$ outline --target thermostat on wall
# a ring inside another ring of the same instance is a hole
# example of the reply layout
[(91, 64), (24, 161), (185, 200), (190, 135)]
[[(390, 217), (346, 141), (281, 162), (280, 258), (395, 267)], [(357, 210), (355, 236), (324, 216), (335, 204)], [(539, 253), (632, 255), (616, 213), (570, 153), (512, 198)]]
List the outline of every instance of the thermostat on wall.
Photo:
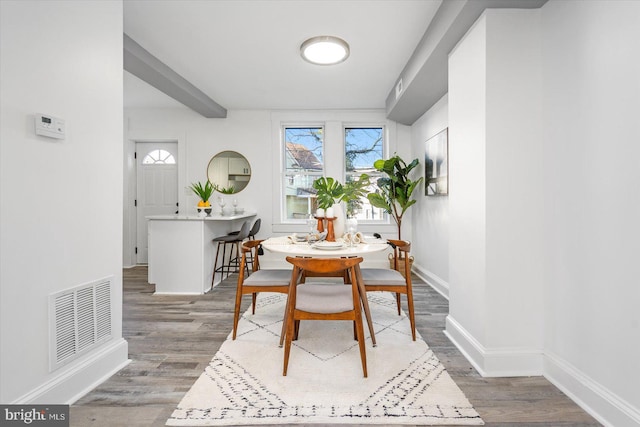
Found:
[(35, 114), (35, 130), (36, 134), (52, 138), (61, 139), (65, 139), (65, 120), (57, 118), (48, 115), (40, 114)]

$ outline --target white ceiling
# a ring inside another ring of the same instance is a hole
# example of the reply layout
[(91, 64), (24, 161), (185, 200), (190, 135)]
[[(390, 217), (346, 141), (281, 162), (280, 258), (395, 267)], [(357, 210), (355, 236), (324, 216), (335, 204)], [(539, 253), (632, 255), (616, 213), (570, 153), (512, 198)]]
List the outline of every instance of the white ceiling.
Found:
[[(124, 32), (153, 55), (227, 109), (322, 109), (385, 108), (386, 98), (423, 35), (442, 0), (132, 0), (124, 0)], [(335, 35), (347, 41), (351, 47), (351, 54), (346, 62), (332, 66), (317, 66), (304, 61), (299, 54), (300, 43), (316, 35)], [(172, 107), (180, 104), (129, 73), (125, 72), (125, 107)]]

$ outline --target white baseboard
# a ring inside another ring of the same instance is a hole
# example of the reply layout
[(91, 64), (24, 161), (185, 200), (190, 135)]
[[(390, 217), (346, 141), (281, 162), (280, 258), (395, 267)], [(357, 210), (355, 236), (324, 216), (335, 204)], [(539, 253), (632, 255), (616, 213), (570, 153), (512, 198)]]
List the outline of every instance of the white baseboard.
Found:
[(418, 264), (414, 262), (412, 270), (414, 274), (415, 274), (419, 277), (435, 290), (442, 295), (445, 299), (449, 300), (449, 284), (438, 276), (431, 272), (423, 268)]
[(121, 338), (104, 345), (74, 362), (59, 369), (59, 373), (54, 372), (52, 377), (36, 388), (12, 402), (12, 404), (72, 404), (127, 365), (130, 361), (128, 357), (128, 344), (125, 339)]
[(604, 425), (614, 427), (640, 427), (640, 411), (579, 370), (574, 366), (556, 355), (546, 353), (544, 359), (544, 376), (577, 404)]
[(541, 350), (529, 348), (499, 348), (487, 349), (481, 344), (449, 314), (446, 319), (446, 325), (445, 334), (463, 354), (483, 377), (539, 376), (543, 375), (543, 354)]

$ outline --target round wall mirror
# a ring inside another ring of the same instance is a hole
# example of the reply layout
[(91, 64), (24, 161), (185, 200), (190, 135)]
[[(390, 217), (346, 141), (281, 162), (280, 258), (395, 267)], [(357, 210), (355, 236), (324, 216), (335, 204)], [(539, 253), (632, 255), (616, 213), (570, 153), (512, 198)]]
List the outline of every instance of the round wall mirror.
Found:
[(244, 156), (234, 151), (223, 151), (211, 158), (207, 168), (207, 176), (209, 181), (219, 188), (219, 192), (228, 194), (237, 193), (243, 190), (249, 183), (251, 176), (251, 171), (250, 164)]

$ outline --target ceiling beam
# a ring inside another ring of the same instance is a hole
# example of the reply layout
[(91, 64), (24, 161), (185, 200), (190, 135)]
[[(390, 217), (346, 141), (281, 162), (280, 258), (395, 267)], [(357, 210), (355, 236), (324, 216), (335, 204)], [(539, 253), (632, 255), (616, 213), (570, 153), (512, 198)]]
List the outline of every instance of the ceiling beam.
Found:
[(181, 103), (208, 118), (227, 118), (227, 110), (210, 98), (204, 93), (138, 44), (126, 34), (124, 34), (124, 69)]
[(411, 125), (448, 92), (448, 55), (476, 21), (486, 8), (518, 8), (523, 9), (540, 8), (548, 0), (443, 0), (443, 1), (411, 57), (401, 73), (386, 100), (386, 112), (388, 118), (406, 125)]

